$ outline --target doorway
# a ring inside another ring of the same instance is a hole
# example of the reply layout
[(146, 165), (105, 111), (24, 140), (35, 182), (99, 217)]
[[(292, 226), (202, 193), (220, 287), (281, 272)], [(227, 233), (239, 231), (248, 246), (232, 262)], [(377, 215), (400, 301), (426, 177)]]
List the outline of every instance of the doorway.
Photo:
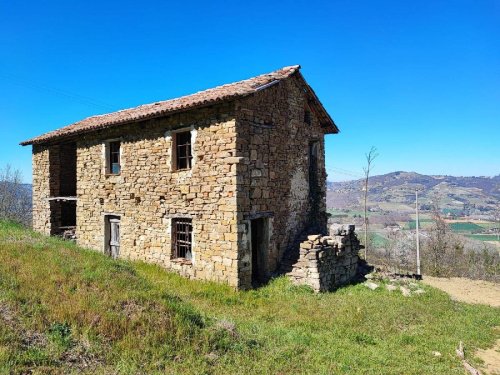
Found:
[(113, 258), (118, 258), (120, 254), (120, 217), (112, 215), (105, 215), (105, 253)]
[(268, 222), (268, 218), (259, 218), (251, 220), (251, 240), (252, 262), (252, 286), (257, 287), (267, 282), (268, 278), (267, 266), (268, 266), (269, 237)]

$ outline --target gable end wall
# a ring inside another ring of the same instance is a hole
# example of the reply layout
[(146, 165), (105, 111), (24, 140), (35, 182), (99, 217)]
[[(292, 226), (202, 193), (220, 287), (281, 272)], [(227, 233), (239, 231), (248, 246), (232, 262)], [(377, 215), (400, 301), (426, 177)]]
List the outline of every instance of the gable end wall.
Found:
[[(241, 288), (251, 287), (252, 260), (249, 218), (265, 215), (269, 215), (269, 249), (267, 267), (268, 276), (275, 272), (285, 251), (297, 241), (300, 234), (310, 227), (315, 226), (316, 231), (326, 233), (326, 175), (324, 155), (324, 130), (311, 109), (311, 125), (304, 123), (304, 109), (307, 101), (301, 81), (293, 76), (238, 102), (236, 119), (238, 132), (237, 155), (243, 158), (244, 162), (238, 164), (238, 235), (240, 250), (239, 272)], [(309, 146), (310, 142), (319, 142), (316, 190), (313, 200), (310, 195), (309, 172)]]

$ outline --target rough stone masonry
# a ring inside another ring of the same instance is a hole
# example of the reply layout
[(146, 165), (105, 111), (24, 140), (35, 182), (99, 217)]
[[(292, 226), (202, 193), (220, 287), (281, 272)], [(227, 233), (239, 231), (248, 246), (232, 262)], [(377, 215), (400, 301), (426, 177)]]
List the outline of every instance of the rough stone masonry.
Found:
[(291, 271), (287, 273), (294, 283), (298, 285), (307, 285), (317, 292), (330, 291), (342, 285), (346, 284), (353, 279), (356, 274), (359, 257), (360, 243), (355, 233), (355, 229), (354, 225), (335, 225), (330, 228), (330, 236), (314, 235), (309, 235), (306, 240), (300, 243), (299, 258), (293, 265)]
[[(119, 257), (153, 262), (190, 278), (220, 281), (243, 290), (264, 283), (276, 272), (287, 252), (293, 251), (302, 233), (326, 233), (326, 178), (323, 136), (339, 132), (337, 127), (299, 71), (300, 66), (291, 66), (266, 74), (176, 99), (162, 101), (104, 115), (92, 117), (20, 143), (33, 146), (33, 225), (35, 230), (50, 235), (61, 235), (73, 230), (79, 245)], [(327, 254), (316, 246), (331, 246), (313, 242), (310, 252)], [(334, 280), (345, 279), (351, 273), (344, 273)], [(323, 260), (317, 264), (329, 264)]]

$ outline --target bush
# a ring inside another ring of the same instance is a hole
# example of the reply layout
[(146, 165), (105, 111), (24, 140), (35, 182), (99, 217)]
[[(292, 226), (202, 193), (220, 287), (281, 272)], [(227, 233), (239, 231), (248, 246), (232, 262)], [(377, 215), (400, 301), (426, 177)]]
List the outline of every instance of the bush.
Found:
[[(422, 233), (420, 240), (421, 271), (424, 275), (443, 277), (465, 277), (500, 282), (500, 254), (493, 246), (471, 239), (459, 234), (453, 233), (443, 220), (437, 217), (431, 227)], [(399, 273), (416, 273), (416, 241), (414, 231), (398, 231), (390, 234), (388, 242), (384, 249), (380, 249), (374, 253), (374, 257), (372, 261), (376, 264), (390, 268)]]
[(27, 187), (22, 184), (22, 176), (19, 170), (13, 169), (8, 165), (4, 168), (0, 169), (0, 219), (12, 221), (28, 226), (31, 226), (31, 212), (32, 208), (31, 197), (31, 193)]

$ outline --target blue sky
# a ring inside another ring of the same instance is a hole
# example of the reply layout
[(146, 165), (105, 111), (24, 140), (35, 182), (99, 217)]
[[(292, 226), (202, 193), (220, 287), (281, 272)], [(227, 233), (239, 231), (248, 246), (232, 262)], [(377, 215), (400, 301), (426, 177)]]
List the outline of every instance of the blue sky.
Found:
[(470, 175), (495, 175), (500, 173), (500, 0), (442, 1), (317, 1), (277, 2), (267, 1), (229, 2), (225, 1), (187, 2), (67, 1), (0, 1), (0, 167), (8, 163), (21, 170), (27, 183), (31, 181), (31, 148), (17, 145), (22, 140), (94, 115), (175, 97), (271, 71), (286, 65), (300, 64), (304, 75), (340, 128), (342, 133), (326, 137), (326, 152), (329, 180), (342, 180), (361, 175), (365, 154), (373, 144), (380, 152), (372, 173), (379, 174), (400, 170), (431, 174)]

